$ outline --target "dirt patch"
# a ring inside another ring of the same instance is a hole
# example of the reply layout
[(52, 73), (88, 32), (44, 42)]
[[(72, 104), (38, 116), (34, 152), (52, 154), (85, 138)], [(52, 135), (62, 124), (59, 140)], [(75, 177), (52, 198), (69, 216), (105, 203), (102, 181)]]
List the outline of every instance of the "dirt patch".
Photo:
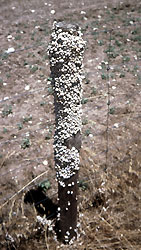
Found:
[[(60, 249), (137, 249), (141, 249), (139, 213), (140, 185), (139, 173), (141, 162), (141, 138), (140, 131), (141, 113), (140, 98), (141, 76), (140, 72), (141, 64), (141, 35), (140, 22), (141, 8), (140, 1), (104, 1), (74, 1), (69, 2), (65, 0), (57, 1), (0, 1), (0, 38), (1, 42), (0, 55), (0, 195), (0, 245), (1, 249)], [(47, 211), (50, 215), (56, 212), (54, 208), (48, 209), (44, 200), (50, 201), (57, 206), (57, 184), (55, 177), (53, 154), (54, 109), (47, 48), (50, 38), (52, 24), (55, 19), (77, 22), (83, 30), (84, 38), (87, 42), (84, 61), (84, 76), (82, 105), (83, 109), (82, 121), (83, 125), (82, 133), (83, 143), (80, 155), (81, 161), (80, 171), (78, 237), (73, 246), (66, 246), (57, 241), (54, 230), (55, 218), (51, 217), (47, 220), (43, 211)], [(33, 199), (33, 202), (25, 202), (27, 195), (35, 193), (41, 186), (44, 190), (42, 202)]]

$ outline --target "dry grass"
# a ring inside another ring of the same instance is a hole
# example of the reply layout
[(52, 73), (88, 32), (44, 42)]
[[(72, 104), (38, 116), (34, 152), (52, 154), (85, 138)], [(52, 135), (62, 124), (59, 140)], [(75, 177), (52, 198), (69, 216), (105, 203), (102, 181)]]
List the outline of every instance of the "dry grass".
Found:
[[(81, 154), (81, 163), (80, 180), (83, 179), (87, 189), (84, 192), (80, 187), (79, 194), (79, 215), (78, 240), (73, 244), (73, 249), (133, 249), (140, 250), (140, 240), (139, 236), (140, 232), (139, 227), (139, 194), (134, 192), (135, 186), (138, 191), (139, 179), (139, 173), (132, 170), (132, 159), (128, 164), (124, 164), (124, 168), (129, 167), (129, 172), (123, 174), (123, 176), (118, 177), (111, 172), (105, 173), (102, 168), (94, 163), (94, 153), (88, 148), (83, 148)], [(7, 245), (11, 249), (10, 247), (15, 246), (15, 249), (27, 249), (33, 249), (33, 245), (38, 245), (38, 249), (72, 249), (72, 246), (67, 246), (63, 245), (56, 240), (55, 232), (49, 229), (50, 226), (40, 224), (37, 219), (37, 213), (34, 207), (24, 203), (24, 192), (21, 191), (25, 189), (25, 186), (9, 200), (9, 206), (5, 203), (1, 208), (4, 214), (5, 206), (9, 207), (9, 213), (6, 221), (3, 221), (3, 233), (1, 236), (1, 244)], [(6, 244), (4, 237), (6, 234), (12, 237), (12, 240), (8, 239)], [(131, 181), (136, 178), (136, 185)], [(25, 240), (25, 247), (21, 244)], [(46, 234), (47, 226), (48, 228), (48, 234)], [(26, 185), (26, 187), (31, 184), (31, 182)], [(36, 177), (41, 178), (41, 175)], [(51, 223), (54, 224), (55, 220)]]

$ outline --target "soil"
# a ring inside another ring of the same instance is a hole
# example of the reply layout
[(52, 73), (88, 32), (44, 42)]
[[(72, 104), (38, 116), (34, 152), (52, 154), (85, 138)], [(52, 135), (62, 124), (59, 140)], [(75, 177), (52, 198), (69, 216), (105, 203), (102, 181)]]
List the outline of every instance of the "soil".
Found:
[[(141, 4), (139, 0), (132, 1), (106, 0), (81, 0), (39, 1), (35, 0), (25, 1), (0, 0), (0, 7), (0, 137), (0, 249), (52, 249), (81, 249), (92, 250), (105, 249), (109, 250), (132, 249), (137, 250), (141, 249), (140, 224), (140, 211), (139, 207), (140, 193), (141, 139), (141, 104), (140, 100), (141, 88), (141, 31), (140, 27), (141, 21)], [(56, 218), (57, 196), (57, 183), (55, 179), (53, 152), (54, 117), (54, 109), (47, 49), (54, 20), (64, 20), (71, 23), (78, 23), (82, 29), (84, 38), (87, 42), (84, 61), (84, 73), (82, 106), (83, 112), (82, 121), (83, 125), (82, 132), (82, 148), (80, 152), (79, 195), (78, 236), (73, 245), (66, 246), (57, 240), (54, 228)]]

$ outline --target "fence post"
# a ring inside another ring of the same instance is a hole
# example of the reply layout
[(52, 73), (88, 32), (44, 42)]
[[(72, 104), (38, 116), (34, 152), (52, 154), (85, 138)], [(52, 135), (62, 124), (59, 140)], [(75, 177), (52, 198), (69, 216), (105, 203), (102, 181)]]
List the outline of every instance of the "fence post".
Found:
[(64, 22), (54, 22), (49, 47), (49, 54), (51, 75), (54, 94), (55, 116), (54, 151), (55, 166), (58, 185), (58, 206), (57, 223), (56, 223), (58, 239), (66, 243), (68, 243), (76, 238), (77, 232), (77, 201), (78, 181), (79, 159), (79, 153), (81, 146), (81, 115), (82, 111), (81, 109), (82, 87), (82, 63), (85, 45), (80, 28), (75, 24), (68, 24)]

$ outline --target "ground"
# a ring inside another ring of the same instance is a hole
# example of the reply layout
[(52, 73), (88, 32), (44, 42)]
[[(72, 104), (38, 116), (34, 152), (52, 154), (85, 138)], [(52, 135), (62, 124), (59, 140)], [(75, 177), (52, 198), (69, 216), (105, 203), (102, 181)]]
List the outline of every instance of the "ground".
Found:
[[(140, 99), (141, 75), (140, 71), (141, 65), (141, 4), (139, 0), (131, 1), (90, 0), (76, 1), (58, 0), (48, 1), (26, 0), (22, 1), (0, 0), (0, 7), (0, 132), (0, 249), (7, 249), (80, 249), (93, 250), (104, 249), (111, 250), (130, 249), (139, 250), (141, 246), (139, 214), (140, 184), (139, 174), (141, 162), (141, 126), (141, 106)], [(53, 227), (55, 222), (54, 207), (49, 207), (50, 202), (57, 204), (57, 184), (55, 177), (53, 154), (54, 110), (49, 64), (47, 49), (50, 37), (53, 20), (65, 20), (71, 23), (78, 23), (84, 34), (84, 38), (87, 42), (84, 60), (84, 74), (82, 107), (83, 111), (82, 148), (80, 153), (79, 196), (78, 240), (71, 246), (66, 246), (57, 241)], [(53, 218), (44, 225), (43, 218), (45, 208)], [(42, 205), (38, 202), (38, 194), (39, 188), (43, 199)], [(32, 191), (33, 203), (29, 198)], [(47, 195), (51, 200), (43, 200)]]

